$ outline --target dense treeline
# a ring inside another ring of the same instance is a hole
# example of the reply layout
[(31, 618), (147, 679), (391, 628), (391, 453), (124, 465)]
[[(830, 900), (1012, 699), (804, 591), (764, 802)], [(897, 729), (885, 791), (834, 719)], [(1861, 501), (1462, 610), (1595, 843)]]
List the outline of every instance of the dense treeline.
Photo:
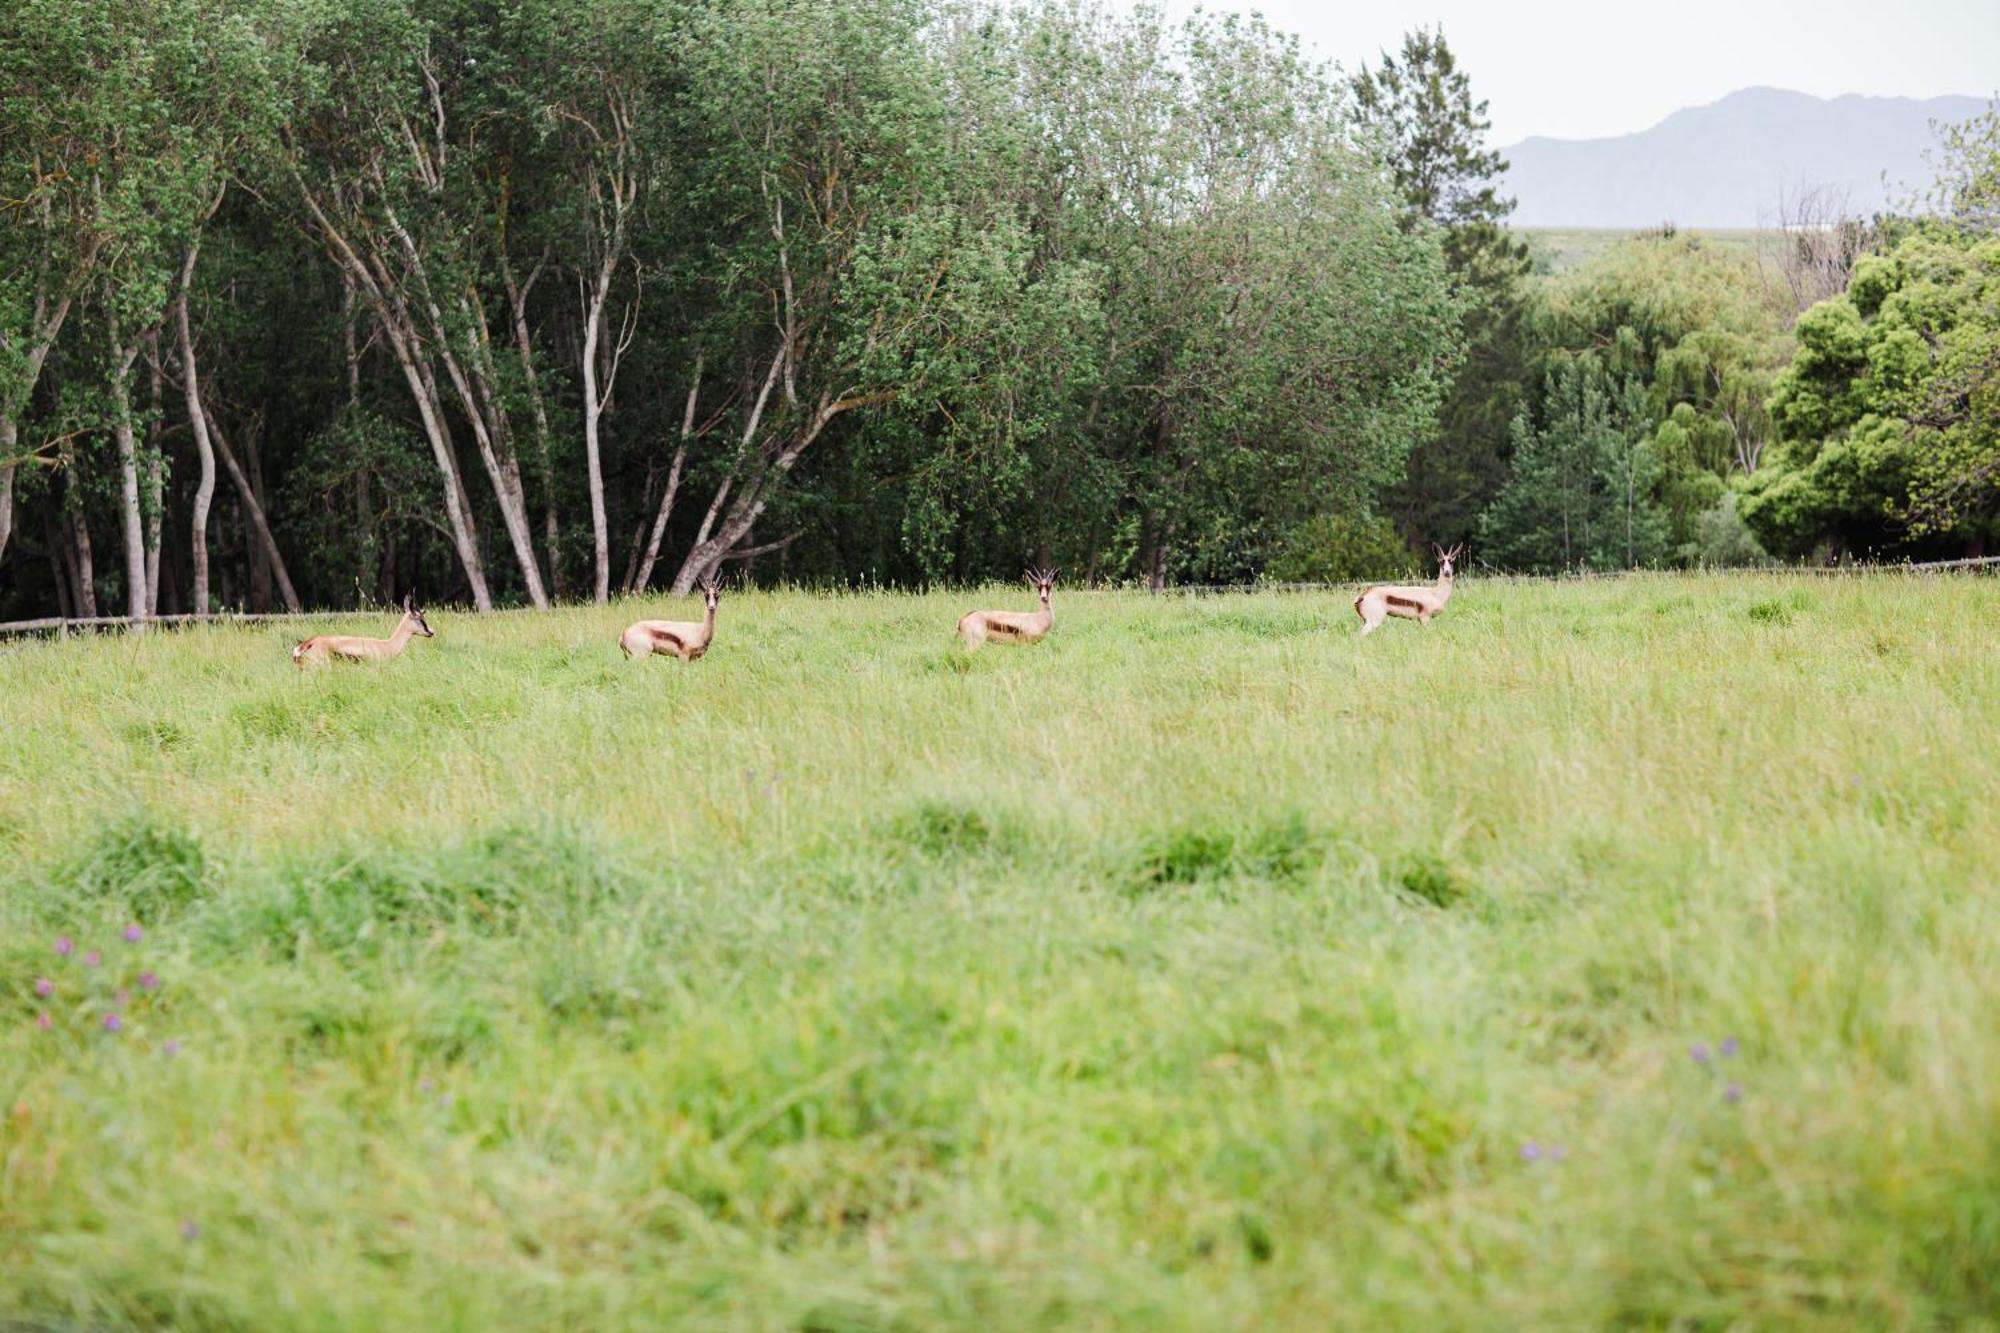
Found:
[(1115, 14), (1060, 0), (1005, 7), (949, 0), (259, 0), (19, 0), (0, 45), (0, 614), (121, 614), (366, 603), (409, 589), (481, 607), (690, 586), (715, 571), (830, 582), (1007, 578), (1032, 561), (1088, 578), (1148, 581), (1376, 575), (1432, 542), (1470, 541), (1489, 566), (1556, 568), (1978, 549), (1995, 525), (1995, 140), (1990, 122), (1953, 130), (1931, 221), (1804, 228), (1763, 264), (1668, 228), (1554, 276), (1505, 228), (1504, 161), (1486, 149), (1484, 107), (1435, 33), (1345, 78), (1256, 21)]
[(170, 612), (193, 606), (354, 603), (410, 586), (482, 607), (692, 583), (727, 562), (793, 577), (903, 581), (1012, 575), (1030, 558), (1091, 576), (1153, 579), (1255, 573), (1286, 532), (1317, 513), (1364, 510), (1425, 432), (1458, 361), (1457, 314), (1436, 235), (1402, 227), (1395, 192), (1339, 80), (1258, 23), (1203, 19), (1183, 27), (1056, 4), (1004, 11), (915, 0), (623, 1), (581, 7), (548, 0), (27, 0), (0, 46), (6, 210), (0, 531), (9, 611)]

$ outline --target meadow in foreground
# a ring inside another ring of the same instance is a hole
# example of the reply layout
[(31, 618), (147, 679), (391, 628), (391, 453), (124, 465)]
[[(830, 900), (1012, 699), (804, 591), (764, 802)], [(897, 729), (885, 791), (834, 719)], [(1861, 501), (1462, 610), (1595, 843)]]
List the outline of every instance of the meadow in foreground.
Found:
[[(993, 596), (731, 595), (703, 662), (621, 661), (618, 628), (664, 602), (487, 618), (432, 612), (436, 635), (393, 663), (300, 676), (286, 626), (9, 646), (0, 665), (0, 1319), (92, 1328), (737, 1328), (1919, 1326), (1990, 1321), (2000, 1307), (2000, 819), (2000, 583), (1976, 580), (1640, 579), (1570, 586), (1463, 585), (1444, 619), (1358, 639), (1347, 598), (1057, 594), (1055, 633), (1033, 649), (955, 650), (954, 617)], [(323, 626), (384, 633), (380, 616)]]

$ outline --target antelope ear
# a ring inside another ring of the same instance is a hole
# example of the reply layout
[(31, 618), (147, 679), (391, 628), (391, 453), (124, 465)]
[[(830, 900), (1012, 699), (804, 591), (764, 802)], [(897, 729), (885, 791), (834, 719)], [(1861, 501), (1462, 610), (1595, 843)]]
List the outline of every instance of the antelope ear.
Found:
[(413, 610), (413, 593), (407, 591), (403, 600), (403, 608), (407, 614)]

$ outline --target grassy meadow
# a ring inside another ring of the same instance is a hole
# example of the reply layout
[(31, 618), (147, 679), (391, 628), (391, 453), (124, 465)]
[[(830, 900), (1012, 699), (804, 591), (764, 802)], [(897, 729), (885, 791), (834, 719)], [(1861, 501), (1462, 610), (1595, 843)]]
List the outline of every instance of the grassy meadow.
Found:
[[(2000, 583), (1973, 578), (1652, 577), (1565, 585), (1463, 584), (1444, 618), (1359, 639), (1347, 596), (1174, 598), (1058, 590), (1050, 640), (963, 656), (950, 639), (957, 613), (1029, 595), (726, 595), (714, 649), (699, 663), (621, 661), (615, 634), (637, 615), (694, 614), (691, 600), (479, 618), (442, 612), (400, 661), (300, 677), (286, 656), (297, 626), (234, 627), (0, 646), (0, 1324), (39, 1328), (564, 1329), (1991, 1327), (2000, 1315)], [(317, 628), (386, 633), (379, 617), (333, 617)]]

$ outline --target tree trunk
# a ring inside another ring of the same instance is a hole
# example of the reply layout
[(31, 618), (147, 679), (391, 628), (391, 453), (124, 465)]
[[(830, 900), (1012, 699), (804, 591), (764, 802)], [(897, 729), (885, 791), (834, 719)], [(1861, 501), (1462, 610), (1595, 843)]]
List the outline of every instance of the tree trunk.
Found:
[(137, 447), (131, 414), (129, 377), (138, 352), (138, 343), (125, 344), (122, 339), (115, 315), (108, 320), (112, 357), (109, 386), (119, 469), (119, 509), (122, 522), (129, 615), (135, 622), (134, 629), (141, 628), (148, 612), (144, 524), (140, 498)]
[(74, 618), (76, 614), (73, 592), (73, 572), (65, 527), (59, 520), (54, 507), (43, 507), (44, 540), (47, 548), (52, 580), (57, 591), (58, 613), (64, 619)]
[(490, 611), (493, 605), (485, 578), (475, 528), (428, 359), (421, 354), (422, 342), (401, 292), (377, 282), (368, 262), (337, 228), (303, 178), (295, 173), (295, 183), (330, 255), (366, 299), (411, 391), (443, 482), (448, 530), (476, 610)]
[(444, 482), (446, 508), (450, 534), (477, 611), (489, 611), (494, 608), (485, 579), (475, 529), (433, 379), (416, 360), (413, 350), (395, 330), (385, 330), (417, 405), (425, 431)]
[(525, 283), (517, 284), (503, 248), (501, 259), (502, 274), (510, 301), (512, 328), (532, 411), (538, 459), (542, 473), (544, 508), (544, 530), (549, 590), (552, 599), (561, 600), (565, 589), (560, 556), (560, 531), (547, 411), (534, 361), (532, 342), (527, 321), (527, 305), (529, 296), (547, 261), (546, 252), (530, 273)]
[(188, 291), (200, 243), (196, 238), (184, 261), (175, 312), (182, 370), (184, 404), (197, 451), (199, 475), (190, 518), (190, 542), (193, 588), (191, 597), (193, 614), (206, 617), (211, 611), (207, 527), (216, 484), (216, 460), (201, 399), (198, 367), (188, 308)]
[(599, 393), (597, 366), (603, 319), (605, 293), (609, 283), (609, 273), (601, 273), (587, 304), (581, 364), (583, 386), (584, 435), (588, 489), (591, 509), (594, 561), (593, 600), (600, 605), (607, 601), (610, 572), (608, 529), (602, 474), (599, 425), (604, 403)]
[[(477, 339), (471, 346), (470, 373), (462, 366), (450, 343), (450, 331), (440, 311), (432, 303), (429, 313), (438, 353), (473, 432), (476, 445), (500, 509), (502, 521), (532, 606), (547, 610), (548, 598), (540, 576), (518, 463), (512, 450), (507, 420), (492, 379), (489, 348)], [(470, 307), (462, 309), (471, 323)]]
[(297, 614), (302, 608), (251, 481), (237, 461), (214, 415), (202, 404), (202, 409), (215, 450), (234, 485), (244, 508), (246, 523), (256, 541), (256, 550), (260, 551), (278, 585), (286, 610)]
[(0, 559), (4, 559), (13, 524), (14, 505), (15, 453), (18, 447), (18, 427), (12, 416), (0, 412)]
[(166, 509), (164, 488), (165, 464), (162, 436), (163, 420), (161, 408), (164, 375), (159, 348), (159, 329), (156, 325), (145, 334), (150, 385), (148, 440), (145, 483), (146, 517), (145, 546), (147, 614), (159, 615), (160, 561), (163, 523)]
[(643, 592), (648, 586), (679, 487), (688, 449), (694, 434), (694, 421), (705, 357), (698, 353), (692, 381), (686, 401), (679, 443), (670, 467), (665, 490), (648, 539), (642, 563), (631, 583), (631, 591)]
[(80, 618), (96, 618), (98, 611), (94, 588), (94, 568), (91, 543), (86, 519), (79, 508), (71, 508), (66, 515), (70, 538), (70, 557), (74, 584), (73, 596)]

